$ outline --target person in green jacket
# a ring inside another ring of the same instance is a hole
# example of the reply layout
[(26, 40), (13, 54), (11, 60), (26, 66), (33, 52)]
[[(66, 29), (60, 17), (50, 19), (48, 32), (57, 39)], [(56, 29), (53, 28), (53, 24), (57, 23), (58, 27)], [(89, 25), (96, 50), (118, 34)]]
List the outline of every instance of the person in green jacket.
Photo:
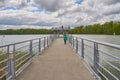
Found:
[(67, 40), (67, 36), (64, 32), (63, 39), (64, 37), (64, 44), (66, 44)]

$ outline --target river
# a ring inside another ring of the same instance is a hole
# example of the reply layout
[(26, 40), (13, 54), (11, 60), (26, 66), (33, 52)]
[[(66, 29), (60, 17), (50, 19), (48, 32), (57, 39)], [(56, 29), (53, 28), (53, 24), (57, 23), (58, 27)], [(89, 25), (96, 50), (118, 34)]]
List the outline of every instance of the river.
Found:
[[(23, 41), (32, 39), (39, 38), (44, 36), (46, 35), (0, 35), (0, 45), (4, 45), (14, 43)], [(82, 37), (95, 40), (100, 41), (106, 42), (114, 44), (120, 45), (120, 36), (112, 35), (75, 35), (73, 36)], [(99, 53), (100, 58), (99, 60), (100, 64), (104, 65), (105, 68), (107, 66), (108, 71), (110, 69), (110, 71), (120, 78), (120, 76), (117, 74), (120, 74), (120, 72), (116, 71), (112, 68), (110, 68), (112, 66), (110, 66), (103, 61), (107, 61), (110, 62), (110, 63), (118, 68), (120, 68), (120, 61), (115, 59), (116, 58), (111, 57), (100, 52)], [(92, 47), (92, 49), (90, 48), (86, 48), (89, 50), (85, 51), (85, 60), (89, 62), (88, 64), (92, 67), (93, 67), (94, 63), (94, 58), (93, 60), (94, 56), (94, 50)], [(102, 46), (99, 46), (99, 49), (115, 56), (120, 57), (120, 50), (118, 50), (104, 46), (100, 45)], [(81, 48), (79, 44), (79, 49), (78, 51), (81, 56), (81, 50), (80, 50)], [(92, 44), (88, 42), (84, 42), (89, 45)], [(112, 78), (108, 76), (110, 80)], [(93, 47), (93, 43), (92, 46)], [(103, 69), (102, 71), (104, 71)]]
[(75, 36), (87, 38), (100, 41), (106, 42), (114, 44), (120, 45), (120, 35), (75, 35)]
[[(27, 40), (41, 37), (46, 36), (44, 35), (0, 35), (0, 45), (2, 45), (14, 43)], [(108, 35), (74, 35), (76, 36), (88, 38), (95, 40), (106, 42), (115, 44), (120, 45), (120, 36)]]
[[(105, 76), (106, 74), (106, 77), (110, 80), (116, 80), (116, 79), (112, 77), (114, 76), (110, 76), (110, 74), (104, 69), (100, 65), (104, 66), (104, 68), (105, 68), (115, 76), (120, 79), (120, 71), (117, 69), (120, 69), (120, 49), (117, 49), (110, 47), (102, 45), (98, 45), (99, 61), (98, 59), (99, 69)], [(74, 36), (86, 38), (99, 41), (110, 43), (115, 44), (120, 46), (120, 36), (112, 35), (74, 35)], [(92, 69), (94, 65), (94, 43), (88, 41), (84, 41), (84, 59), (88, 64)], [(79, 42), (78, 54), (81, 55), (81, 45)], [(100, 75), (102, 79), (103, 80), (105, 80), (105, 78), (102, 78), (104, 77)], [(89, 46), (91, 47), (88, 47)]]
[(44, 36), (46, 35), (0, 35), (0, 46), (3, 45), (14, 43), (23, 41), (32, 39), (39, 38)]

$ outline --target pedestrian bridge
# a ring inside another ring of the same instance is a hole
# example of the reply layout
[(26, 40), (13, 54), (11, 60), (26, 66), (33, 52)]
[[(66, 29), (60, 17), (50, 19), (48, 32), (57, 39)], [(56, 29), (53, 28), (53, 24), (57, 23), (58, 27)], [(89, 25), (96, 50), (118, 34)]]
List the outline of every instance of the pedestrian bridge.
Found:
[(16, 80), (94, 80), (93, 76), (90, 73), (83, 63), (81, 59), (79, 57), (73, 50), (70, 45), (71, 44), (64, 45), (63, 40), (62, 38), (59, 38), (55, 40), (52, 45), (47, 48), (44, 52), (37, 56), (33, 60), (31, 65), (27, 68), (18, 76)]
[[(120, 78), (120, 60), (119, 56), (120, 49), (120, 45), (111, 44), (103, 42), (93, 40), (84, 38), (81, 38), (73, 36), (69, 36), (69, 39), (66, 45), (64, 43), (62, 38), (58, 38), (57, 39), (55, 35), (53, 36), (47, 36), (35, 39), (24, 41), (17, 43), (1, 46), (0, 47), (0, 80), (111, 80), (119, 80)], [(107, 52), (102, 48), (108, 47), (107, 49), (108, 49), (112, 50)], [(119, 53), (117, 55), (109, 54), (109, 52), (115, 53)], [(103, 47), (100, 46), (105, 46)]]

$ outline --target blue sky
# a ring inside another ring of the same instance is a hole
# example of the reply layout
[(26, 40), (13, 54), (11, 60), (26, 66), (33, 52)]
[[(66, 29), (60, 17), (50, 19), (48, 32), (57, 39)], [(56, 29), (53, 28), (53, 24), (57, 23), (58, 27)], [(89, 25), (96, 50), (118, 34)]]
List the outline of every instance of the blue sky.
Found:
[[(68, 26), (75, 27), (79, 25), (85, 25), (92, 24), (101, 23), (101, 24), (108, 21), (120, 21), (120, 0), (82, 0), (4, 0), (0, 1), (0, 29), (6, 29), (13, 28), (10, 26), (14, 26), (13, 29), (19, 28), (32, 28), (39, 28), (44, 27), (49, 28), (54, 27), (58, 27), (62, 25), (64, 26)], [(16, 28), (15, 27), (16, 25)]]

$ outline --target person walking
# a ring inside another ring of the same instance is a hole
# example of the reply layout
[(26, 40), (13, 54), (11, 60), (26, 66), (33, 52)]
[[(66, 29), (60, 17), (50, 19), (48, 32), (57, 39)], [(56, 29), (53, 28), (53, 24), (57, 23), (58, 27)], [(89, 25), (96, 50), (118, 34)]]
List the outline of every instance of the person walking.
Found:
[(63, 39), (64, 37), (64, 44), (66, 44), (67, 40), (67, 36), (64, 32)]

